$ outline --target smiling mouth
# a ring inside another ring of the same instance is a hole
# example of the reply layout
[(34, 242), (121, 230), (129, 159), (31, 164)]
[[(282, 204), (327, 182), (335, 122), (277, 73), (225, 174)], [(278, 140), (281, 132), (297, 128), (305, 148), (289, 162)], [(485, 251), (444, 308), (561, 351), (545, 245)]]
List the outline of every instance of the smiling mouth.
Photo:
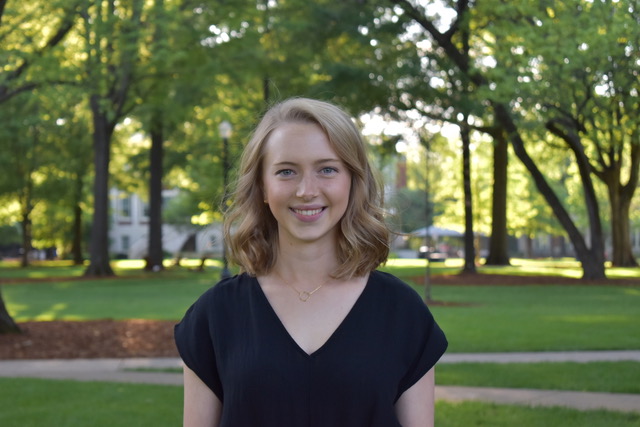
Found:
[(322, 212), (325, 208), (323, 207), (324, 208), (310, 209), (298, 209), (292, 208), (291, 210), (295, 213), (299, 215), (306, 216), (312, 216), (317, 215)]

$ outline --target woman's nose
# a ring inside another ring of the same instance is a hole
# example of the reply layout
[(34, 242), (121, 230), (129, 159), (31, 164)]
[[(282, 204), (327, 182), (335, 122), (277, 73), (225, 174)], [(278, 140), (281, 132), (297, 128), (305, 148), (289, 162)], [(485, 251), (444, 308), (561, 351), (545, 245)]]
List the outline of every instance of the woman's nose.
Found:
[(318, 183), (316, 177), (307, 175), (303, 177), (299, 182), (297, 189), (296, 196), (305, 199), (309, 199), (314, 197), (318, 195)]

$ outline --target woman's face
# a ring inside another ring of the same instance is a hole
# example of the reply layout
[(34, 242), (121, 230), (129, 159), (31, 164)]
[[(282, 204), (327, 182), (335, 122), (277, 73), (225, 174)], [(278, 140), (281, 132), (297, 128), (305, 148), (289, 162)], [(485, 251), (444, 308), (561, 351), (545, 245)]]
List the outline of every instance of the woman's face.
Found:
[(326, 135), (317, 124), (292, 122), (282, 124), (273, 131), (266, 142), (262, 168), (263, 174), (262, 179), (265, 199), (278, 224), (280, 244), (296, 244), (327, 243), (335, 245), (337, 241), (338, 224), (346, 211), (350, 195), (351, 173), (332, 148)]

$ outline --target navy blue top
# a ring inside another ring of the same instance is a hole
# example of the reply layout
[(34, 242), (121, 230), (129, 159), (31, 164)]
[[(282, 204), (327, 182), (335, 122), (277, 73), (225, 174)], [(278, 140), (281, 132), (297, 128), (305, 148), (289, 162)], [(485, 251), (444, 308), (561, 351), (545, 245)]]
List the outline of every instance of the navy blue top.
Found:
[(350, 312), (324, 345), (310, 355), (300, 348), (289, 334), (269, 303), (256, 278), (244, 274), (224, 280), (204, 293), (188, 310), (181, 322), (175, 328), (176, 344), (183, 361), (217, 396), (224, 405), (220, 427), (377, 427), (399, 426), (394, 407), (398, 397), (432, 368), (446, 350), (447, 340), (419, 295), (406, 284), (390, 274), (374, 271)]

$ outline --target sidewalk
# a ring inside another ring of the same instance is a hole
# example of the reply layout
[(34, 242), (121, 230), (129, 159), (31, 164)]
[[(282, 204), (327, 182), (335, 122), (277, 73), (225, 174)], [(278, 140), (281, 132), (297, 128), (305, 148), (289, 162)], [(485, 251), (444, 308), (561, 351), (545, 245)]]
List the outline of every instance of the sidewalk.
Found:
[[(81, 381), (98, 381), (178, 385), (182, 385), (182, 377), (181, 373), (159, 372), (144, 372), (144, 369), (156, 369), (181, 368), (180, 358), (132, 358), (130, 359), (84, 359), (62, 360), (14, 360), (0, 361), (0, 377), (21, 377), (55, 379), (69, 379)], [(455, 401), (471, 400), (530, 406), (560, 406), (582, 410), (604, 409), (625, 412), (640, 412), (640, 394), (629, 394), (519, 389), (505, 389), (480, 387), (436, 386), (436, 399)], [(560, 362), (571, 361), (584, 363), (594, 361), (640, 361), (640, 351), (606, 351), (602, 352), (565, 352), (519, 353), (446, 354), (440, 363), (458, 363), (463, 362), (496, 363)]]

